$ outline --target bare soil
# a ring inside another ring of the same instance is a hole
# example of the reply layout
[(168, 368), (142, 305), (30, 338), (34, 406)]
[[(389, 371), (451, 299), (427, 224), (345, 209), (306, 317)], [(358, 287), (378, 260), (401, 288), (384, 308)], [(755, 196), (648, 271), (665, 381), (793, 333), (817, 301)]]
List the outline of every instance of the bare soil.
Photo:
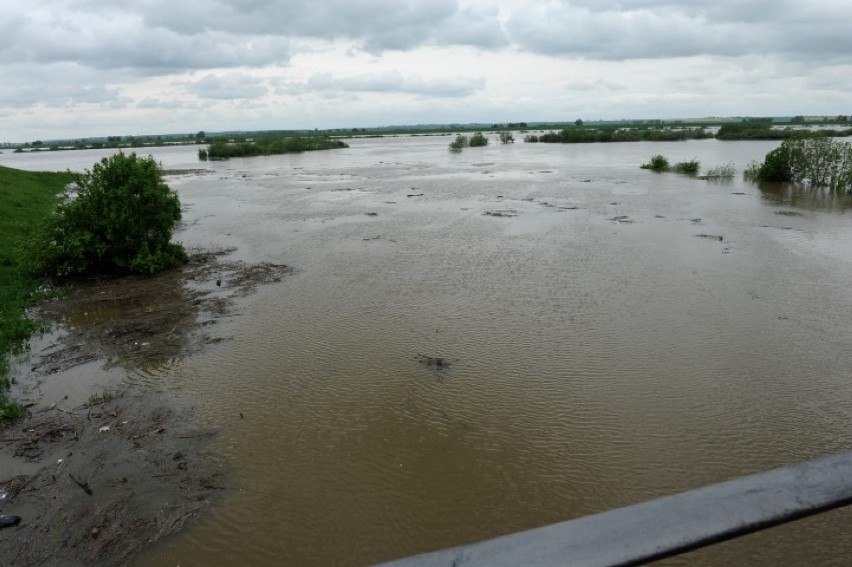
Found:
[(120, 369), (130, 371), (159, 366), (173, 359), (187, 356), (207, 346), (228, 338), (214, 334), (217, 322), (233, 313), (237, 300), (262, 284), (278, 281), (292, 270), (285, 266), (224, 261), (228, 250), (216, 252), (195, 252), (185, 268), (149, 277), (125, 277), (78, 282), (68, 288), (62, 299), (42, 303), (30, 316), (54, 330), (52, 340), (34, 350), (22, 363), (15, 395), (28, 403), (28, 416), (0, 431), (0, 515), (21, 517), (19, 524), (0, 529), (0, 567), (45, 565), (80, 566), (125, 566), (144, 546), (180, 530), (186, 522), (201, 513), (226, 485), (225, 469), (208, 448), (217, 431), (199, 429), (192, 409), (155, 386), (114, 379), (107, 387), (95, 380), (83, 402), (63, 393), (62, 381), (93, 364), (101, 371)]

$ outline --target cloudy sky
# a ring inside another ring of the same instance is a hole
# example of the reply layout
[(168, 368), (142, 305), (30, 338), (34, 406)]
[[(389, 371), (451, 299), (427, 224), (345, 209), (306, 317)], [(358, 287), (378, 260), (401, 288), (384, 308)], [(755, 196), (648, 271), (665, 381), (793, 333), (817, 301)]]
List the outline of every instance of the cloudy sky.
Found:
[(852, 5), (843, 0), (313, 0), (0, 0), (0, 141), (20, 142), (51, 138), (253, 129), (326, 128), (445, 122), (486, 122), (749, 115), (852, 114)]

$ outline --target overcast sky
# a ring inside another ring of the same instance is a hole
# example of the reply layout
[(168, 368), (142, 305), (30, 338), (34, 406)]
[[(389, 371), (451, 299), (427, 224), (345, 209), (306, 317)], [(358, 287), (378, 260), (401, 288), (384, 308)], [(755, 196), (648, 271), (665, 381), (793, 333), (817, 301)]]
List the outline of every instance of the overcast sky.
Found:
[(52, 138), (229, 130), (356, 127), (443, 122), (484, 122), (751, 115), (852, 114), (852, 4), (845, 0), (317, 0), (0, 0), (0, 141), (27, 141)]

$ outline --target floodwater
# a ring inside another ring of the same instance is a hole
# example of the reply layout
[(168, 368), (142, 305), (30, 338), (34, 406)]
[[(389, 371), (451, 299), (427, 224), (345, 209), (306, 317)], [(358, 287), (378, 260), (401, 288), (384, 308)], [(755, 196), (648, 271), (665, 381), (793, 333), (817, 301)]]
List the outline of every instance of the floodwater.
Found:
[[(139, 566), (282, 565), (365, 565), (556, 522), (852, 448), (852, 222), (843, 199), (812, 199), (782, 187), (763, 190), (739, 179), (718, 183), (637, 168), (657, 152), (676, 162), (697, 157), (705, 168), (733, 161), (739, 170), (777, 143), (704, 141), (589, 145), (497, 144), (450, 154), (448, 137), (356, 139), (344, 150), (204, 163), (195, 162), (195, 148), (152, 149), (166, 167), (205, 167), (210, 174), (169, 179), (187, 209), (179, 238), (188, 246), (237, 247), (235, 258), (292, 265), (296, 273), (246, 299), (237, 316), (222, 324), (230, 340), (167, 366), (130, 375), (194, 401), (205, 424), (222, 430), (213, 447), (231, 470), (230, 490), (188, 530), (138, 559)], [(852, 510), (840, 510), (669, 560), (665, 565), (843, 565), (852, 557)], [(83, 169), (100, 157), (93, 151), (0, 156), (0, 164), (31, 169)], [(424, 357), (442, 358), (441, 368), (424, 364)]]

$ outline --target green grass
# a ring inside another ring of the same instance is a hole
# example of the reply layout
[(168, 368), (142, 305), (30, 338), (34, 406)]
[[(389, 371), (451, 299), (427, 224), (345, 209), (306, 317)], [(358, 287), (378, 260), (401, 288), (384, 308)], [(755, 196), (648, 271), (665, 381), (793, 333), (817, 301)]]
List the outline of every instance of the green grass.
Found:
[(33, 302), (35, 292), (43, 281), (26, 273), (21, 266), (20, 257), (22, 246), (41, 222), (52, 210), (65, 186), (74, 180), (75, 175), (71, 173), (26, 172), (0, 166), (0, 422), (16, 419), (23, 414), (23, 407), (9, 399), (7, 392), (10, 384), (8, 373), (8, 356), (22, 350), (34, 328), (33, 323), (24, 316), (24, 309)]

